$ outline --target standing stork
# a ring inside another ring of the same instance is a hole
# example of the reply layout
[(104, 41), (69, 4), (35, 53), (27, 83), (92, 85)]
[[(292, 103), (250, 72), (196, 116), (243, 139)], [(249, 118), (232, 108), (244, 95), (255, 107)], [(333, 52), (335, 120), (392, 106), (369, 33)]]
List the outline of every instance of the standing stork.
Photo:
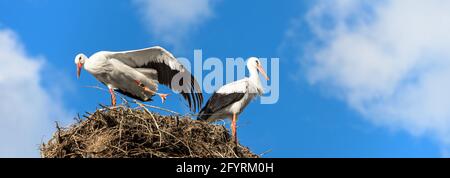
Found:
[(236, 123), (238, 119), (238, 115), (243, 111), (250, 102), (253, 99), (257, 96), (261, 96), (264, 92), (259, 76), (259, 71), (268, 81), (269, 79), (260, 62), (258, 58), (252, 57), (247, 60), (247, 68), (249, 71), (250, 77), (227, 84), (218, 89), (207, 102), (204, 108), (202, 108), (197, 119), (209, 122), (213, 122), (224, 119), (229, 118), (233, 120), (231, 125), (233, 138), (236, 144), (238, 143), (236, 129)]
[(161, 47), (158, 46), (149, 48), (137, 50), (118, 52), (101, 51), (94, 54), (88, 59), (84, 54), (78, 54), (75, 59), (75, 63), (77, 66), (77, 77), (80, 78), (81, 68), (83, 68), (93, 75), (98, 80), (108, 87), (111, 95), (111, 102), (114, 107), (116, 104), (116, 97), (114, 91), (116, 91), (127, 96), (144, 102), (151, 101), (154, 95), (158, 95), (164, 103), (168, 94), (158, 93), (158, 84), (162, 84), (170, 88), (175, 91), (179, 92), (188, 103), (190, 109), (195, 112), (201, 105), (203, 101), (203, 97), (198, 83), (189, 71), (170, 53)]

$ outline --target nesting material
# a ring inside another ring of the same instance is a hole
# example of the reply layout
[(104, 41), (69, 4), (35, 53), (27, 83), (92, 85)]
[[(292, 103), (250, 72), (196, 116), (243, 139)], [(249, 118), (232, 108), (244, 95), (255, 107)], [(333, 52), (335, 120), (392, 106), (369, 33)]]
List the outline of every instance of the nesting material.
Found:
[(78, 122), (67, 128), (61, 128), (57, 125), (57, 130), (49, 141), (41, 146), (41, 156), (45, 158), (234, 158), (238, 157), (243, 158), (257, 158), (258, 156), (252, 153), (248, 148), (241, 146), (236, 146), (232, 140), (230, 135), (225, 127), (220, 125), (215, 125), (200, 121), (194, 120), (188, 117), (172, 116), (163, 116), (149, 111), (145, 109), (133, 109), (125, 107), (117, 107), (115, 108), (103, 108), (98, 110), (94, 113), (87, 116), (83, 120), (79, 119)]

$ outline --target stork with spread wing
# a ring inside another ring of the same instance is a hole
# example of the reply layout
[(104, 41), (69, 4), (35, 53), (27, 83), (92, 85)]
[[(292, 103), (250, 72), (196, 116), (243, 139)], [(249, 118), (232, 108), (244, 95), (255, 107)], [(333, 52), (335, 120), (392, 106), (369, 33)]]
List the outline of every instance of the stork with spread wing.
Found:
[(101, 51), (96, 53), (89, 58), (83, 54), (78, 54), (75, 59), (75, 63), (77, 66), (77, 76), (79, 79), (82, 67), (97, 79), (108, 87), (111, 95), (112, 106), (116, 105), (116, 97), (114, 91), (116, 91), (127, 96), (144, 102), (151, 101), (154, 95), (158, 95), (164, 103), (168, 94), (158, 93), (158, 84), (162, 84), (180, 93), (187, 102), (191, 110), (195, 112), (202, 105), (203, 99), (202, 93), (199, 84), (189, 71), (170, 53), (161, 47), (157, 46), (149, 48), (137, 50), (118, 52)]

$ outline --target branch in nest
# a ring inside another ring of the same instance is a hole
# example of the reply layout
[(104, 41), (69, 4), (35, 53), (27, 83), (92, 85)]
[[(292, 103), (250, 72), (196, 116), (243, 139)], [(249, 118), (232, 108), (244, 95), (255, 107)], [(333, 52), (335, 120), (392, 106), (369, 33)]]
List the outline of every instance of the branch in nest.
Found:
[(160, 107), (155, 106), (142, 103), (141, 103), (136, 100), (132, 101), (143, 108), (146, 108), (147, 107), (156, 109), (168, 112), (174, 114), (178, 116), (182, 116), (183, 115), (179, 113), (171, 110)]
[[(122, 94), (117, 93), (114, 91), (113, 91), (116, 95), (120, 97), (120, 99), (124, 102), (122, 103), (126, 103), (123, 105), (129, 106), (129, 104), (128, 100), (121, 95)], [(83, 86), (86, 88), (91, 88), (96, 89), (106, 92), (110, 93), (108, 92), (110, 91), (106, 89), (98, 86)]]

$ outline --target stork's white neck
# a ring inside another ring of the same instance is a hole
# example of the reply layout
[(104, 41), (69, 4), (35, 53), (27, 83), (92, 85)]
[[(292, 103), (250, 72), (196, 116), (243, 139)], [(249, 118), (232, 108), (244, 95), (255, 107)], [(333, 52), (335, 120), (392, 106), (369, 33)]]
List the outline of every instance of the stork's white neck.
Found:
[(255, 84), (258, 89), (258, 90), (262, 95), (263, 90), (262, 83), (261, 85), (261, 80), (259, 76), (259, 73), (256, 67), (252, 66), (249, 66), (248, 69), (250, 74), (249, 79), (253, 84)]
[(250, 66), (252, 67), (248, 67), (249, 73), (250, 74), (249, 78), (259, 79), (259, 74), (256, 67)]

